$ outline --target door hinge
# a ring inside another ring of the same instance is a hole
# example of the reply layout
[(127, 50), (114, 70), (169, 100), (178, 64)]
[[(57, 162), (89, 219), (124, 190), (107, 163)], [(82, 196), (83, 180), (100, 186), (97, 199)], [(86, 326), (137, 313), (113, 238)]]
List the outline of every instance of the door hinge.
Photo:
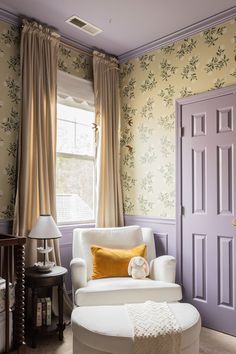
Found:
[(183, 137), (185, 132), (184, 129), (184, 127), (181, 127), (181, 137)]
[(181, 206), (181, 215), (183, 215), (184, 217), (185, 213), (185, 207), (183, 206)]

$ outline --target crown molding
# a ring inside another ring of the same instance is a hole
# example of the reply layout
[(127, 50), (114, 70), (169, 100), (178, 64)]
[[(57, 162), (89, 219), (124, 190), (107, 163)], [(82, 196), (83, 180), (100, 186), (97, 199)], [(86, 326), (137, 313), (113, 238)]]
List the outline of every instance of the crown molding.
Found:
[(230, 8), (215, 15), (209, 17), (192, 25), (186, 27), (182, 29), (165, 36), (139, 47), (121, 54), (118, 58), (121, 63), (133, 58), (137, 58), (139, 56), (151, 51), (156, 50), (177, 41), (193, 35), (213, 26), (215, 26), (232, 19), (236, 17), (236, 6)]
[[(19, 15), (19, 16), (8, 11), (0, 8), (0, 20), (1, 20), (8, 23), (12, 25), (20, 26), (22, 22), (23, 16)], [(68, 36), (66, 36), (62, 33), (59, 32), (62, 42), (76, 48), (80, 49), (89, 53), (93, 52), (93, 48), (86, 45), (80, 42), (74, 40)]]
[[(192, 25), (186, 27), (156, 40), (134, 49), (126, 52), (117, 57), (121, 63), (133, 58), (137, 57), (151, 51), (156, 50), (172, 43), (190, 36), (193, 35), (213, 26), (215, 26), (232, 19), (236, 17), (236, 6), (230, 8), (215, 15), (209, 17)], [(10, 12), (6, 10), (0, 8), (0, 20), (1, 20), (14, 25), (20, 25), (23, 17)], [(86, 45), (67, 36), (62, 33), (60, 33), (63, 42), (74, 47), (90, 53), (93, 51), (93, 48)]]
[(0, 8), (0, 20), (1, 20), (8, 23), (12, 25), (20, 25), (21, 23), (21, 17), (6, 10)]

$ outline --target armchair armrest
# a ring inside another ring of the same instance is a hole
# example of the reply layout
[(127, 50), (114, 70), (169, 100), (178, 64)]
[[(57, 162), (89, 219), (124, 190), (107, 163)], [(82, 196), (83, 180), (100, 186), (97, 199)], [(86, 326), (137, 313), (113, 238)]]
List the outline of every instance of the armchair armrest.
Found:
[(87, 266), (85, 261), (81, 258), (75, 258), (71, 260), (70, 265), (71, 271), (72, 285), (74, 290), (79, 289), (77, 288), (85, 287), (87, 284)]
[(176, 261), (174, 257), (169, 255), (165, 255), (154, 259), (150, 262), (150, 278), (154, 280), (157, 280), (166, 282), (175, 283), (176, 265)]

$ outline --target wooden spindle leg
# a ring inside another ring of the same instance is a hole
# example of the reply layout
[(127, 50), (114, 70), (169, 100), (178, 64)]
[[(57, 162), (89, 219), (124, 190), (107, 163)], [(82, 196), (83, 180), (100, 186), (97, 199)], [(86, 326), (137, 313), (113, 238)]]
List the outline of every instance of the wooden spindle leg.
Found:
[(16, 278), (15, 301), (15, 342), (16, 348), (18, 348), (25, 343), (25, 272), (25, 260), (24, 245), (16, 245), (15, 248), (15, 257), (16, 261), (15, 266), (16, 274)]

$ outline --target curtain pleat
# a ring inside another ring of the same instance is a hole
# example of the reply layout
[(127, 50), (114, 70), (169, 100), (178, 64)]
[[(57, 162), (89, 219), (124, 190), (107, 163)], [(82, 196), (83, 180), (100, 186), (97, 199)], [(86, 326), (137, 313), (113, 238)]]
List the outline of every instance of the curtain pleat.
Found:
[[(57, 91), (57, 66), (59, 43), (60, 36), (52, 30), (37, 23), (24, 20), (21, 36), (21, 45), (20, 49), (21, 65), (21, 118), (19, 134), (18, 153), (18, 165), (15, 210), (13, 229), (15, 235), (23, 236), (27, 236), (40, 214), (51, 214), (56, 221), (56, 152), (57, 118), (56, 113)], [(37, 260), (36, 240), (27, 239), (26, 246), (26, 266), (32, 266)], [(50, 260), (54, 261), (57, 265), (61, 265), (59, 246), (58, 240), (49, 240), (49, 246), (53, 246), (53, 250), (50, 254)], [(69, 305), (69, 299), (67, 298), (67, 302)]]
[(118, 63), (116, 59), (94, 51), (93, 60), (94, 86), (95, 100), (95, 107), (97, 131), (97, 143), (98, 147), (97, 152), (97, 197), (96, 220), (96, 227), (108, 227), (123, 226), (124, 222), (123, 217), (123, 208), (120, 177), (120, 141), (119, 137), (120, 129), (120, 113), (119, 90), (119, 74)]

